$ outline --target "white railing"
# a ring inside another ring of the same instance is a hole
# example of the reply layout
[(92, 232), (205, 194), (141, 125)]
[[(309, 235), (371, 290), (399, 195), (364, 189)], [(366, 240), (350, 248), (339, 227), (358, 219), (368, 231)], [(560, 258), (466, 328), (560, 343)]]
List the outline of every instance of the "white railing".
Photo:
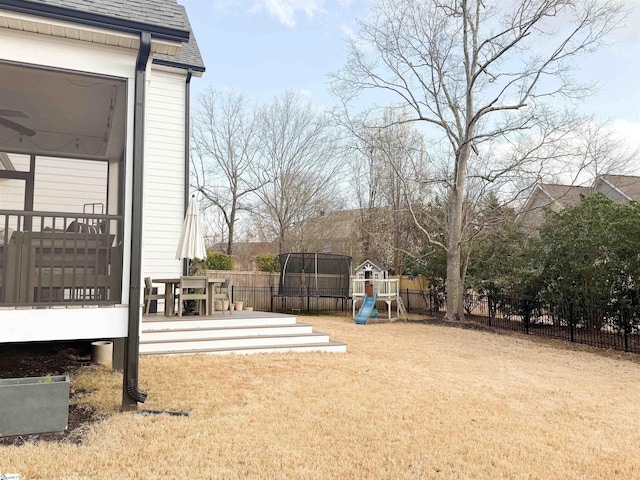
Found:
[(353, 297), (364, 296), (367, 290), (367, 285), (371, 285), (372, 289), (372, 293), (378, 297), (397, 297), (399, 289), (399, 279), (385, 279), (381, 280), (375, 279), (352, 279), (353, 291)]

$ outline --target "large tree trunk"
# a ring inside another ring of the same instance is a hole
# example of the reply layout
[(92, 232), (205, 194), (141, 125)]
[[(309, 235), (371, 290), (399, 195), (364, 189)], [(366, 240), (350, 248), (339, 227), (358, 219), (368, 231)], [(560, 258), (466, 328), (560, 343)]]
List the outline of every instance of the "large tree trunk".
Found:
[(447, 265), (446, 269), (447, 309), (445, 320), (450, 321), (457, 321), (464, 320), (464, 307), (463, 303), (464, 287), (461, 274), (461, 245), (463, 229), (463, 209), (467, 163), (469, 154), (469, 146), (466, 142), (457, 154), (455, 177), (455, 184), (450, 190), (448, 203), (447, 242)]
[(234, 194), (233, 206), (232, 206), (229, 221), (227, 226), (228, 228), (228, 241), (226, 254), (230, 256), (233, 254), (233, 246), (235, 239), (234, 240), (235, 234), (235, 228), (236, 206), (237, 201)]
[[(463, 289), (461, 274), (461, 254), (462, 210), (461, 208), (462, 202), (457, 199), (462, 196), (454, 192), (450, 195), (449, 214), (449, 219), (447, 231), (447, 238), (448, 250), (446, 253), (447, 262), (446, 271), (446, 294), (447, 308), (445, 320), (450, 321), (458, 321), (464, 319), (464, 313), (462, 300), (464, 287)], [(457, 207), (459, 202), (460, 208)]]

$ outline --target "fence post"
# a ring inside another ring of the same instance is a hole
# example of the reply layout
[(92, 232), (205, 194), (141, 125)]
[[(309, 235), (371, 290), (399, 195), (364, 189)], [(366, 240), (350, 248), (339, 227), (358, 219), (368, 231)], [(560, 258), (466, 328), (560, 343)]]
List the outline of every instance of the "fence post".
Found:
[(273, 286), (272, 284), (269, 288), (270, 288), (270, 311), (273, 312), (274, 304)]
[(630, 324), (629, 326), (629, 317), (627, 314), (627, 309), (623, 307), (622, 313), (623, 319), (624, 330), (623, 337), (624, 349), (625, 353), (630, 351), (629, 342)]
[(406, 305), (407, 312), (409, 312), (411, 307), (410, 306), (410, 301), (409, 290), (410, 289), (406, 288), (406, 293), (407, 303), (407, 307)]
[(235, 285), (232, 284), (231, 287), (231, 298), (230, 303), (234, 303), (235, 299), (234, 293)]
[(569, 307), (569, 313), (570, 335), (570, 341), (573, 342), (575, 341), (575, 319), (574, 304), (570, 302)]
[(524, 311), (525, 331), (528, 335), (529, 333), (530, 319), (530, 304), (528, 300), (524, 300), (523, 299), (522, 304)]
[(488, 326), (491, 327), (492, 325), (492, 298), (490, 295), (487, 297), (488, 311)]

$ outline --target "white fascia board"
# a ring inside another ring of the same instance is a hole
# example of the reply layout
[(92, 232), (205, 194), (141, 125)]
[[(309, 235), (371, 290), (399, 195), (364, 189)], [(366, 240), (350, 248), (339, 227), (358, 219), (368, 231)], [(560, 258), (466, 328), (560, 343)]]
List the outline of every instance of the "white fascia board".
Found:
[(110, 307), (60, 308), (38, 309), (0, 309), (0, 321), (4, 324), (0, 343), (71, 340), (105, 338), (119, 338), (126, 337), (128, 333), (128, 309), (126, 305)]
[[(138, 50), (140, 43), (139, 36), (129, 33), (89, 26), (48, 18), (8, 11), (0, 9), (0, 28), (4, 28), (52, 36), (129, 49)], [(181, 43), (167, 40), (152, 39), (151, 53), (160, 53), (172, 56), (177, 55), (181, 47)]]

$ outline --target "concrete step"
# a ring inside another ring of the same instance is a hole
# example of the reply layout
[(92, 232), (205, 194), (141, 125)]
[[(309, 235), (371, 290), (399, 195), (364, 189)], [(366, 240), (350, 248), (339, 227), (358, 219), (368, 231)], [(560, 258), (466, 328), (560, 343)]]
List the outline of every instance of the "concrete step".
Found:
[(313, 333), (301, 334), (242, 336), (223, 338), (217, 338), (215, 337), (207, 338), (176, 340), (152, 341), (140, 340), (139, 350), (141, 354), (148, 353), (168, 353), (186, 350), (199, 350), (228, 349), (248, 347), (270, 347), (274, 345), (282, 346), (291, 345), (299, 345), (329, 342), (329, 334), (318, 332), (311, 332)]
[(206, 354), (216, 355), (233, 354), (283, 353), (286, 352), (315, 352), (338, 353), (346, 353), (346, 344), (335, 341), (326, 341), (328, 342), (297, 344), (276, 344), (265, 346), (250, 346), (230, 348), (211, 348), (189, 349), (191, 348), (176, 349), (168, 352), (162, 351), (157, 351), (139, 352), (144, 355), (152, 355), (156, 354), (171, 355)]
[(178, 341), (199, 339), (216, 338), (245, 337), (287, 335), (301, 335), (313, 333), (313, 327), (311, 324), (299, 323), (294, 324), (277, 325), (240, 326), (207, 328), (162, 328), (162, 326), (154, 326), (153, 329), (147, 329), (147, 325), (143, 323), (143, 330), (141, 334), (141, 341), (146, 343), (175, 340)]

